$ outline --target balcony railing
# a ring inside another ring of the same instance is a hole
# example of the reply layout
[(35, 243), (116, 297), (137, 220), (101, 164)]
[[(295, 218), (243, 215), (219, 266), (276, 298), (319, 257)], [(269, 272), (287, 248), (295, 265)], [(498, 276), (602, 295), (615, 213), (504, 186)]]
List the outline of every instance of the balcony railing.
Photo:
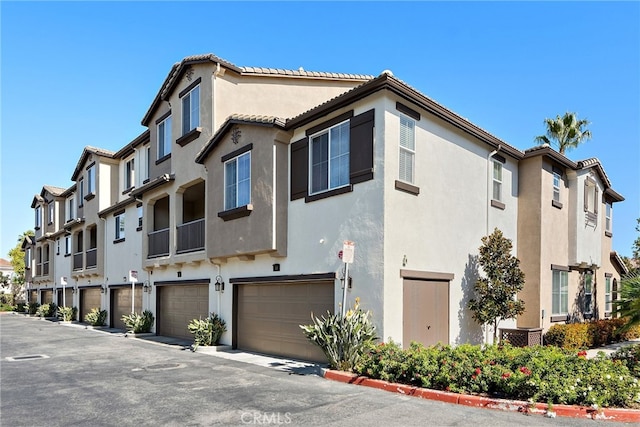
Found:
[(44, 275), (48, 275), (49, 273), (49, 261), (44, 261), (42, 267), (42, 274)]
[(88, 249), (86, 252), (86, 268), (95, 268), (97, 265), (97, 248), (91, 248), (93, 249)]
[(148, 258), (158, 257), (161, 256), (165, 256), (169, 254), (169, 228), (159, 230), (148, 233)]
[(193, 221), (177, 226), (177, 253), (182, 253), (195, 251), (204, 249), (205, 243), (205, 220), (204, 218)]
[(83, 269), (83, 252), (78, 252), (73, 254), (73, 270), (79, 270)]

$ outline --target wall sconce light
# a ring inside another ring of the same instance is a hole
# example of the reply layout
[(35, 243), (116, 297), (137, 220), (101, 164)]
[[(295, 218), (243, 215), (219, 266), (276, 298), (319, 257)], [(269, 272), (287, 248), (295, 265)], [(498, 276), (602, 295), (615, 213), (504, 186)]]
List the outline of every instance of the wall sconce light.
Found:
[(149, 293), (153, 292), (152, 291), (152, 285), (148, 282), (150, 281), (145, 281), (143, 285), (143, 291)]
[(88, 285), (91, 285), (91, 281), (90, 278), (88, 281)]
[(72, 287), (72, 293), (75, 294), (77, 293), (78, 289), (76, 287)]
[(126, 283), (127, 283), (127, 276), (123, 276), (123, 282)]
[(100, 290), (102, 294), (106, 293), (107, 289), (107, 287), (105, 286), (101, 286)]
[(219, 276), (216, 276), (215, 291), (224, 292), (224, 281), (223, 281), (221, 276), (217, 275)]

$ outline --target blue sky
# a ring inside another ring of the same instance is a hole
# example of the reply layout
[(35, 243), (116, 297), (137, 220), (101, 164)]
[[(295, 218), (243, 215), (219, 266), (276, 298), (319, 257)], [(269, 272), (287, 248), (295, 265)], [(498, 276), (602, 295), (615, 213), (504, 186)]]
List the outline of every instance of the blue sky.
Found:
[(140, 123), (172, 64), (191, 54), (213, 53), (237, 65), (368, 74), (377, 75), (386, 69), (418, 90), (519, 149), (531, 148), (535, 136), (544, 133), (543, 119), (572, 110), (590, 121), (593, 139), (567, 155), (572, 161), (598, 156), (617, 191), (627, 200), (614, 206), (614, 250), (630, 256), (640, 204), (640, 2), (603, 3), (589, 2), (488, 2), (356, 2), (352, 3), (244, 2), (1, 2), (1, 25), (1, 198), (0, 257), (6, 258), (20, 233), (33, 227), (32, 197), (46, 184), (67, 188), (84, 146), (89, 145), (117, 151), (144, 130)]

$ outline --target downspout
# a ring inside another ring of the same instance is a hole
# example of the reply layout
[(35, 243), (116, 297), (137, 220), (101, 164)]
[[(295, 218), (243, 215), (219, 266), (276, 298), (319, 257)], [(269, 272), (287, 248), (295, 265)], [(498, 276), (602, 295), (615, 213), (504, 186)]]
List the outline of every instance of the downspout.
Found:
[[(486, 231), (485, 236), (489, 236), (489, 220), (491, 200), (491, 186), (492, 180), (491, 173), (492, 169), (489, 164), (493, 163), (490, 160), (493, 156), (499, 152), (501, 148), (501, 144), (498, 144), (498, 147), (487, 155), (487, 190), (486, 213)], [(489, 343), (489, 329), (488, 325), (485, 325), (485, 343)]]
[(107, 232), (106, 219), (102, 217), (99, 218), (103, 221), (104, 229), (104, 239), (102, 247), (104, 248), (103, 259), (103, 272), (104, 284), (105, 290), (103, 294), (105, 300), (103, 307), (100, 309), (110, 309), (108, 302), (108, 285), (107, 287), (108, 278), (106, 275), (106, 269), (108, 265), (107, 258)]

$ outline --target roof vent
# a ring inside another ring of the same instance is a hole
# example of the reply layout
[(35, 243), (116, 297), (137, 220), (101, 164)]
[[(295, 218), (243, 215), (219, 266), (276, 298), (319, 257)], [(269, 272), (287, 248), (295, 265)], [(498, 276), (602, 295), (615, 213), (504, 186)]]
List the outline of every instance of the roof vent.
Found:
[(304, 72), (305, 71), (303, 67), (301, 67), (303, 66), (299, 67), (298, 71), (300, 72)]
[(545, 143), (541, 145), (543, 146), (541, 147), (546, 148), (550, 148), (550, 144), (546, 143)]
[(391, 70), (386, 69), (380, 74), (385, 74), (389, 76), (393, 76), (393, 74)]

